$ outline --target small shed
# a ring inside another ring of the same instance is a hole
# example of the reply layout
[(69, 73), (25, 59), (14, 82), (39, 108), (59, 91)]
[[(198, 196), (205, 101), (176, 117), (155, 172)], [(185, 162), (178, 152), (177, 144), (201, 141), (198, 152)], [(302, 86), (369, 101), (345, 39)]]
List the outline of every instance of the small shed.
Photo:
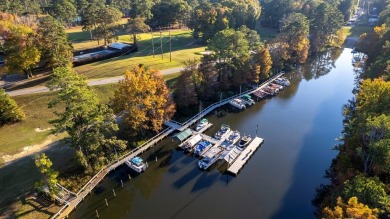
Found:
[(174, 136), (173, 135), (173, 139), (174, 139), (181, 142), (188, 138), (188, 137), (192, 135), (192, 130), (188, 128), (187, 129), (179, 133)]

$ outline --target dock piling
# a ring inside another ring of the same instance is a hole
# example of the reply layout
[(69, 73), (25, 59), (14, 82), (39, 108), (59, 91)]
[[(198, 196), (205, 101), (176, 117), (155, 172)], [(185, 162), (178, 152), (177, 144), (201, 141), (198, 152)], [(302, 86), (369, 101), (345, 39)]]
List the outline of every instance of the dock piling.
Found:
[(99, 215), (97, 209), (96, 212), (96, 217), (99, 218)]
[(158, 159), (157, 160), (157, 155), (155, 158), (156, 163)]
[(108, 203), (107, 199), (105, 199), (105, 203), (108, 208)]
[(121, 185), (123, 188), (123, 180), (121, 180)]
[(114, 197), (116, 197), (116, 194), (114, 189), (112, 189)]

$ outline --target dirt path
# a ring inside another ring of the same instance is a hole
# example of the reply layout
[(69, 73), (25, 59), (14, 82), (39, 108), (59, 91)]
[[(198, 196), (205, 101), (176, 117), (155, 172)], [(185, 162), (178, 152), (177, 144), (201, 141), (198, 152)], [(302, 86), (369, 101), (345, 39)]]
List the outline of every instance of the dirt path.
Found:
[(18, 159), (40, 152), (44, 150), (50, 149), (50, 148), (59, 144), (58, 137), (57, 137), (54, 135), (50, 135), (43, 143), (25, 147), (24, 146), (23, 151), (13, 155), (4, 155), (0, 157), (0, 158), (4, 160), (4, 165), (7, 165)]

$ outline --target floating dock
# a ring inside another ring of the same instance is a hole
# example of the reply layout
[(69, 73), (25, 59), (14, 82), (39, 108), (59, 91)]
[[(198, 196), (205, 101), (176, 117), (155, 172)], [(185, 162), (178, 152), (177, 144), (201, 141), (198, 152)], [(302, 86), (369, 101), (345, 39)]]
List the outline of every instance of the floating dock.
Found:
[(236, 175), (237, 175), (244, 165), (249, 159), (260, 145), (263, 143), (263, 139), (258, 137), (255, 137), (253, 141), (244, 149), (238, 157), (232, 164), (228, 169), (227, 171)]

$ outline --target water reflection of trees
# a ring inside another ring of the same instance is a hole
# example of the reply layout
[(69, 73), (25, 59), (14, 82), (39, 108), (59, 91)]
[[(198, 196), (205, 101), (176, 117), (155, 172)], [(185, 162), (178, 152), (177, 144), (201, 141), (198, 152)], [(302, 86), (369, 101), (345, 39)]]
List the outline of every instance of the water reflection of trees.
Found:
[(338, 58), (341, 55), (342, 51), (341, 49), (328, 49), (326, 52), (320, 53), (312, 57), (312, 59), (304, 65), (302, 66), (303, 74), (304, 79), (307, 80), (316, 79), (320, 77), (329, 73), (335, 66), (335, 62)]

